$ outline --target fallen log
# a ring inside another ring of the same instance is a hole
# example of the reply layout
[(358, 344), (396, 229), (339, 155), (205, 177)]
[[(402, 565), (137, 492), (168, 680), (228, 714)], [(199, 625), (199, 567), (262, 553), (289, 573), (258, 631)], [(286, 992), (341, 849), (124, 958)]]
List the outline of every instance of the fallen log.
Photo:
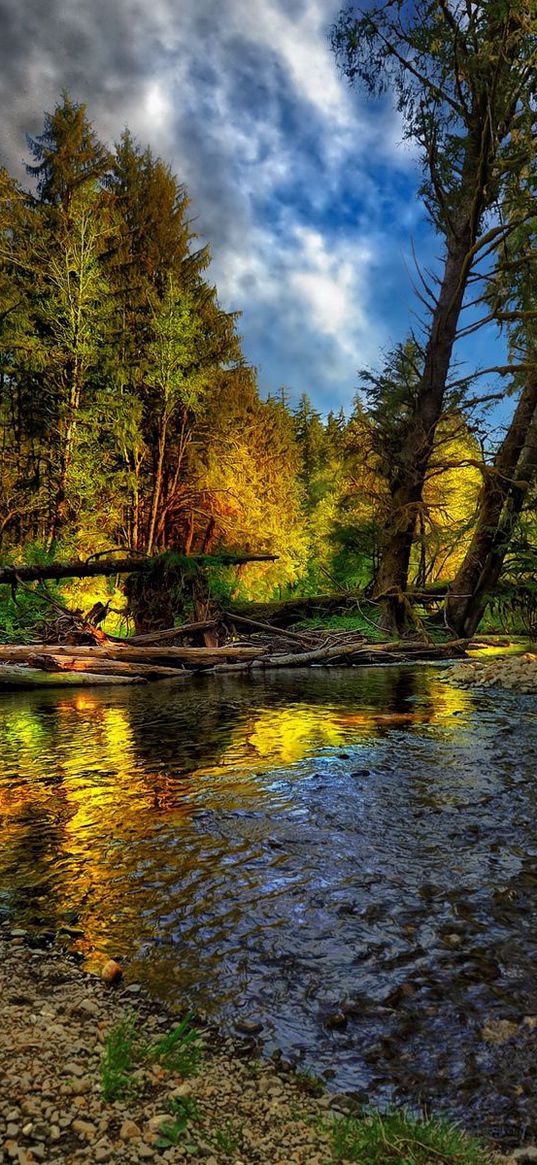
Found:
[(66, 656), (93, 660), (106, 659), (142, 663), (166, 663), (170, 666), (180, 666), (182, 662), (201, 667), (212, 666), (226, 659), (236, 660), (253, 659), (262, 654), (262, 649), (255, 647), (244, 647), (237, 645), (231, 645), (213, 648), (197, 647), (132, 647), (108, 643), (105, 647), (99, 646), (77, 646), (69, 645), (33, 644), (24, 646), (14, 645), (0, 645), (0, 661), (4, 660), (8, 661), (25, 660), (28, 654), (39, 655), (48, 654), (56, 656)]
[(362, 641), (358, 644), (324, 645), (313, 650), (296, 653), (267, 654), (250, 661), (227, 663), (215, 666), (212, 672), (235, 672), (257, 669), (302, 667), (313, 664), (357, 662), (364, 665), (383, 662), (387, 654), (393, 660), (399, 662), (457, 658), (464, 655), (469, 640), (457, 640), (447, 644), (426, 646), (421, 642), (413, 644), (400, 641), (364, 646)]
[[(0, 583), (14, 586), (19, 582), (31, 582), (45, 580), (56, 580), (66, 578), (83, 578), (138, 573), (148, 570), (160, 562), (165, 564), (168, 556), (164, 554), (152, 557), (113, 558), (85, 561), (77, 560), (64, 563), (55, 563), (37, 566), (19, 565), (5, 565), (0, 567)], [(213, 563), (224, 566), (236, 566), (254, 562), (275, 561), (278, 556), (269, 554), (223, 554), (211, 556), (205, 555), (182, 556), (173, 554), (173, 563), (177, 566), (181, 566), (181, 560), (190, 567), (196, 563), (203, 567)]]
[(92, 672), (96, 674), (138, 676), (151, 681), (184, 679), (192, 675), (191, 671), (152, 664), (136, 663), (124, 661), (89, 658), (78, 658), (75, 650), (73, 655), (67, 656), (33, 653), (27, 656), (27, 665), (48, 672)]
[(112, 636), (108, 636), (109, 641), (126, 646), (143, 646), (158, 645), (166, 641), (191, 635), (215, 628), (217, 624), (217, 619), (207, 619), (159, 631), (136, 635), (128, 639)]
[(351, 610), (357, 610), (357, 598), (352, 596), (337, 596), (325, 594), (311, 597), (288, 600), (267, 602), (231, 603), (224, 613), (231, 618), (236, 614), (243, 617), (253, 618), (282, 628), (286, 628), (304, 619), (318, 616), (321, 618), (341, 612), (347, 612)]
[(148, 683), (143, 676), (112, 676), (87, 672), (73, 672), (69, 671), (47, 672), (41, 669), (1, 663), (0, 668), (0, 687), (14, 688), (23, 687), (83, 686), (139, 684)]

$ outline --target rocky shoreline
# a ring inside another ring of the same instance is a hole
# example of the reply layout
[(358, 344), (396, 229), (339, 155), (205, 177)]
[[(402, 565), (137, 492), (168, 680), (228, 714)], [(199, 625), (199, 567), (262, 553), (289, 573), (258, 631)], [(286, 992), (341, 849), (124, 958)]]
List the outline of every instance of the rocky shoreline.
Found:
[[(8, 1165), (96, 1163), (182, 1162), (201, 1159), (205, 1165), (323, 1165), (333, 1160), (328, 1131), (320, 1126), (339, 1109), (335, 1098), (316, 1095), (317, 1085), (252, 1058), (251, 1048), (202, 1029), (203, 1061), (196, 1074), (188, 1078), (154, 1063), (135, 1072), (136, 1091), (122, 1099), (104, 1100), (101, 1065), (107, 1037), (124, 1017), (135, 1013), (146, 1037), (161, 1039), (179, 1020), (149, 998), (137, 984), (108, 987), (98, 975), (88, 974), (62, 952), (32, 948), (24, 934), (5, 926), (0, 929), (0, 991), (2, 999), (0, 1037), (0, 1160)], [(178, 1106), (187, 1113), (196, 1112), (174, 1144), (168, 1137)]]
[(527, 652), (521, 655), (499, 656), (489, 661), (482, 659), (450, 667), (448, 674), (449, 680), (459, 687), (497, 687), (529, 694), (537, 691), (537, 654)]

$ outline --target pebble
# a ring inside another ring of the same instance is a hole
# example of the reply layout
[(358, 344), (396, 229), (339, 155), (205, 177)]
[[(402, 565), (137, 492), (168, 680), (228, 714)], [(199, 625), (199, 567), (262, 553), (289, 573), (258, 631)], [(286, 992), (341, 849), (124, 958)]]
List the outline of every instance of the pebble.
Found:
[(96, 1130), (95, 1126), (90, 1122), (78, 1118), (72, 1121), (71, 1126), (72, 1130), (79, 1135), (87, 1138), (91, 1138), (95, 1136)]
[(121, 1140), (129, 1140), (141, 1137), (141, 1128), (132, 1120), (128, 1119), (122, 1122), (120, 1133)]
[(235, 1027), (238, 1032), (249, 1035), (259, 1034), (263, 1030), (263, 1026), (262, 1022), (245, 1019), (240, 1019), (235, 1022)]

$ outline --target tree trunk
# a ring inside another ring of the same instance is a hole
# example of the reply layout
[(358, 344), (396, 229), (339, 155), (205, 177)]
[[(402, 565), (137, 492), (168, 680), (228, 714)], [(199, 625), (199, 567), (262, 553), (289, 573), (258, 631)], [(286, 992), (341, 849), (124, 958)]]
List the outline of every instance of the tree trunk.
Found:
[(537, 373), (528, 380), (521, 394), (509, 428), (483, 483), (478, 504), (477, 522), (469, 549), (448, 593), (446, 611), (448, 625), (457, 636), (472, 636), (477, 629), (486, 608), (488, 598), (498, 581), (516, 522), (521, 512), (528, 489), (537, 471)]
[(163, 420), (163, 427), (160, 432), (159, 439), (158, 457), (152, 502), (150, 524), (146, 549), (147, 554), (151, 554), (153, 549), (158, 514), (162, 490), (164, 461), (166, 445), (166, 422)]
[(420, 382), (414, 411), (408, 423), (401, 449), (399, 473), (391, 488), (390, 512), (384, 531), (382, 557), (375, 588), (375, 597), (385, 602), (385, 624), (401, 635), (408, 623), (408, 606), (402, 596), (407, 591), (410, 557), (429, 463), (434, 444), (437, 425), (442, 416), (447, 378), (468, 276), (470, 252), (475, 241), (475, 233), (469, 219), (449, 242), (443, 280), (433, 317), (422, 377)]

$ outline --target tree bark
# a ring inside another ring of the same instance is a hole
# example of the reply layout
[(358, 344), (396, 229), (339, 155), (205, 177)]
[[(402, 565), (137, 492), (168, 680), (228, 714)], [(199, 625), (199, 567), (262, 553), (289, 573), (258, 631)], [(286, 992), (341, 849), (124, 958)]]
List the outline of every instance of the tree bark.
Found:
[(524, 504), (528, 489), (537, 472), (537, 372), (527, 382), (521, 394), (511, 423), (484, 481), (479, 498), (476, 525), (468, 551), (448, 593), (446, 604), (446, 618), (449, 626), (457, 636), (473, 636), (485, 611), (488, 599), (498, 581), (513, 531)]

